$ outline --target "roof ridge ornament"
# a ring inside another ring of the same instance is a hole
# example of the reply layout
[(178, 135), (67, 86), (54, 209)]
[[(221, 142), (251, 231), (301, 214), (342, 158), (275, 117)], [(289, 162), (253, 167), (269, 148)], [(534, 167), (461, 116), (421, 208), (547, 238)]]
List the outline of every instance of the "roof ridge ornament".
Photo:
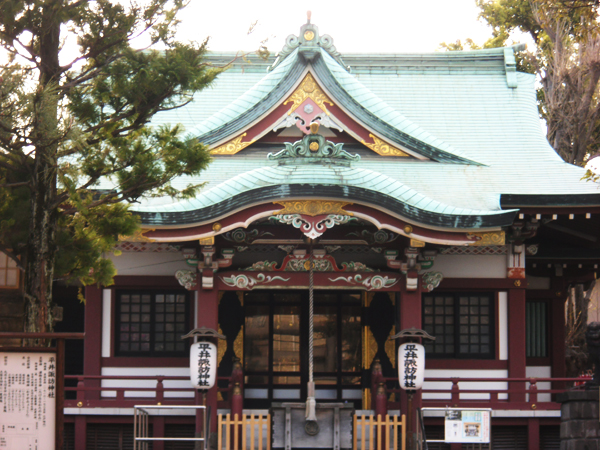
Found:
[(322, 135), (317, 134), (319, 125), (317, 121), (310, 124), (312, 134), (304, 136), (301, 140), (294, 143), (284, 143), (286, 148), (274, 154), (270, 152), (267, 156), (268, 160), (280, 160), (280, 164), (299, 163), (298, 159), (303, 158), (305, 162), (322, 162), (348, 164), (351, 162), (356, 162), (360, 160), (360, 155), (356, 154), (352, 155), (343, 149), (343, 143), (336, 144), (330, 141), (326, 141)]
[(307, 61), (311, 61), (318, 53), (320, 47), (328, 53), (345, 69), (350, 73), (350, 67), (345, 64), (336, 48), (333, 44), (333, 38), (329, 35), (320, 35), (317, 25), (311, 24), (311, 11), (307, 11), (307, 23), (301, 27), (299, 36), (289, 35), (286, 39), (285, 44), (281, 51), (277, 53), (275, 62), (267, 70), (272, 71), (289, 55), (297, 48)]

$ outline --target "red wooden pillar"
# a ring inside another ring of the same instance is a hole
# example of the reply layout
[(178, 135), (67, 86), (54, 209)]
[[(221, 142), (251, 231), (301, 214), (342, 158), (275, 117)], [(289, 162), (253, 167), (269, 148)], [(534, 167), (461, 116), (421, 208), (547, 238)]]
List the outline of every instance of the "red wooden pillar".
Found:
[(540, 419), (534, 418), (530, 418), (528, 421), (528, 450), (536, 450), (540, 448), (539, 420)]
[[(405, 282), (401, 288), (399, 306), (399, 316), (400, 330), (402, 330), (413, 327), (418, 329), (422, 329), (422, 312), (421, 299), (422, 295), (421, 286), (421, 280), (419, 280), (416, 291), (407, 291)], [(409, 424), (411, 429), (406, 431), (409, 433), (416, 433), (416, 410), (422, 406), (422, 399), (421, 390), (414, 391), (412, 402), (412, 411), (409, 411), (409, 403), (406, 391), (402, 391), (400, 395), (401, 414), (406, 414), (408, 419), (410, 414), (411, 419)]]
[[(568, 291), (565, 287), (563, 278), (556, 278), (552, 280), (552, 289), (554, 296), (550, 303), (549, 312), (549, 328), (551, 331), (548, 351), (551, 358), (551, 376), (554, 378), (562, 378), (566, 377), (566, 367), (565, 360), (566, 356), (565, 339), (565, 303), (568, 297)], [(567, 383), (563, 382), (554, 382), (551, 387), (554, 389), (565, 389)]]
[[(165, 416), (155, 416), (151, 419), (153, 419), (153, 426), (152, 431), (153, 437), (165, 437)], [(165, 445), (165, 441), (153, 441), (153, 450), (164, 450)]]
[[(87, 286), (85, 289), (85, 296), (86, 300), (85, 309), (85, 321), (84, 328), (86, 335), (84, 342), (84, 375), (101, 375), (102, 326), (101, 317), (102, 319), (102, 289), (94, 286)], [(89, 391), (85, 393), (85, 400), (100, 400), (100, 391)], [(99, 380), (86, 380), (85, 386), (90, 387), (96, 387), (100, 386)]]
[(87, 416), (79, 415), (75, 417), (74, 428), (74, 450), (86, 450), (87, 448), (86, 441), (87, 443), (87, 433), (86, 422)]
[[(88, 285), (85, 289), (85, 297), (86, 301), (85, 305), (84, 328), (86, 335), (84, 342), (84, 355), (83, 374), (96, 376), (101, 375), (102, 341), (102, 321), (98, 318), (102, 318), (103, 303), (102, 298), (102, 288)], [(86, 416), (76, 416), (74, 427), (74, 438), (75, 450), (86, 450), (87, 434), (87, 420)], [(77, 392), (77, 398), (81, 403), (84, 408), (88, 401), (100, 400), (100, 391), (96, 390)], [(85, 380), (87, 381), (78, 383), (78, 387), (100, 387), (100, 380)]]
[[(204, 326), (218, 331), (218, 290), (215, 288), (209, 290), (201, 288), (201, 283), (198, 283), (198, 308), (196, 312), (197, 316), (197, 328)], [(206, 406), (211, 406), (211, 432), (217, 432), (217, 386), (215, 385), (212, 389), (208, 390), (206, 397)], [(199, 274), (199, 278), (203, 275)]]
[[(517, 288), (509, 289), (508, 296), (508, 378), (526, 378), (526, 309), (525, 305), (526, 293), (524, 286)], [(510, 394), (509, 401), (525, 402), (525, 392)], [(523, 381), (518, 383), (509, 383), (509, 389), (517, 389), (522, 390), (526, 387)]]

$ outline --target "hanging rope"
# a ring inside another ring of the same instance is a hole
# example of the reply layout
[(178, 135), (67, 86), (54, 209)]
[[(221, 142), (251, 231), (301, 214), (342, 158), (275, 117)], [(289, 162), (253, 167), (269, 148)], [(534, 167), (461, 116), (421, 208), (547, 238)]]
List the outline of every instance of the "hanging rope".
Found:
[(314, 273), (313, 250), (312, 240), (311, 239), (309, 250), (309, 320), (309, 379), (307, 388), (308, 391), (305, 416), (307, 421), (312, 421), (316, 422), (316, 411), (315, 388), (313, 376), (313, 372), (314, 368), (313, 363), (313, 347), (314, 303)]
[(310, 246), (309, 261), (309, 383), (313, 383), (313, 372), (314, 368), (313, 361), (313, 338), (314, 316), (314, 267), (313, 256), (312, 241)]

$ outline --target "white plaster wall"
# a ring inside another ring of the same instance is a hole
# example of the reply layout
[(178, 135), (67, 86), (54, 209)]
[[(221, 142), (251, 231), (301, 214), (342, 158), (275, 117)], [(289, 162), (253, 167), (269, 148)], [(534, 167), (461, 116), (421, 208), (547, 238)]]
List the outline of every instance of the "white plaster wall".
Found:
[(498, 293), (498, 317), (497, 321), (498, 327), (499, 349), (499, 360), (508, 360), (508, 297), (507, 292), (503, 291)]
[[(472, 370), (450, 369), (425, 369), (425, 378), (495, 378), (502, 379), (508, 377), (508, 370)], [(480, 393), (472, 394), (464, 393), (468, 390), (504, 390), (508, 389), (508, 383), (505, 381), (491, 381), (481, 382), (471, 381), (469, 382), (459, 382), (459, 388), (461, 392), (460, 398), (463, 400), (490, 400), (490, 395), (486, 393)], [(452, 387), (452, 382), (431, 382), (425, 381), (423, 388), (423, 399), (446, 400), (451, 400), (451, 394), (439, 393), (427, 393), (427, 390), (437, 389), (441, 389), (450, 391)], [(507, 394), (499, 394), (498, 399), (507, 399)]]
[(506, 278), (507, 274), (507, 270), (506, 255), (437, 255), (432, 270), (438, 272), (442, 272), (445, 278)]
[[(526, 377), (543, 378), (551, 378), (551, 366), (526, 366)], [(539, 390), (551, 389), (551, 382), (536, 382), (537, 388)], [(551, 394), (538, 394), (538, 402), (551, 402)], [(531, 383), (526, 383), (528, 390)], [(527, 395), (526, 401), (529, 401), (529, 395)]]
[(102, 334), (101, 356), (104, 357), (110, 357), (111, 343), (111, 304), (112, 306), (111, 297), (112, 291), (109, 289), (104, 289), (102, 293)]
[[(187, 367), (154, 367), (150, 368), (140, 367), (103, 367), (101, 370), (101, 375), (106, 376), (181, 376), (190, 377), (190, 369)], [(156, 380), (122, 380), (101, 380), (101, 386), (107, 388), (125, 388), (129, 387), (142, 388), (147, 387), (153, 389), (149, 391), (125, 391), (125, 397), (132, 397), (155, 398), (155, 394)], [(164, 388), (183, 388), (187, 389), (192, 388), (190, 380), (165, 380), (163, 383)], [(164, 397), (189, 398), (194, 398), (194, 391), (170, 391), (164, 393)], [(102, 391), (102, 397), (116, 397), (116, 391)]]
[(184, 261), (182, 252), (149, 252), (145, 253), (139, 252), (124, 252), (118, 256), (111, 255), (111, 258), (117, 270), (117, 275), (128, 275), (174, 276), (175, 272), (180, 269), (189, 270), (193, 268)]

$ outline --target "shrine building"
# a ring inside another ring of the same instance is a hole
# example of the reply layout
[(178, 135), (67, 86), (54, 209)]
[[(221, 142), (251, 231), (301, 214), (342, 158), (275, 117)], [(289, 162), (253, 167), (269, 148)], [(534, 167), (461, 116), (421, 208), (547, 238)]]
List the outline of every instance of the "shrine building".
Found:
[[(65, 442), (78, 450), (131, 439), (134, 404), (197, 405), (203, 400), (189, 385), (189, 340), (180, 337), (202, 326), (224, 335), (218, 342), (218, 386), (207, 391), (206, 404), (211, 407), (211, 432), (218, 433), (217, 417), (232, 409), (231, 373), (237, 370), (244, 414), (267, 414), (275, 404), (306, 402), (312, 372), (317, 406), (336, 402), (364, 415), (375, 409), (374, 372), (383, 383), (389, 414), (413, 414), (412, 431), (416, 431), (417, 408), (491, 408), (493, 448), (556, 448), (561, 414), (555, 391), (566, 388), (564, 305), (570, 286), (594, 280), (600, 260), (600, 189), (597, 183), (583, 181), (584, 169), (565, 163), (548, 143), (536, 103), (536, 76), (516, 71), (515, 47), (425, 54), (339, 54), (331, 38), (308, 21), (273, 59), (237, 60), (187, 106), (157, 116), (153, 125), (182, 123), (186, 131), (208, 146), (214, 159), (200, 177), (175, 181), (176, 188), (195, 182), (206, 183), (197, 196), (190, 200), (152, 199), (130, 206), (141, 219), (142, 233), (122, 239), (114, 262), (119, 272), (112, 287), (86, 286), (85, 325), (82, 372), (67, 380)], [(404, 339), (390, 339), (401, 331), (415, 328), (436, 338), (425, 344), (425, 383), (409, 402), (407, 391), (398, 388), (397, 349)], [(155, 435), (194, 436), (196, 421), (193, 411), (150, 417)], [(443, 416), (424, 409), (423, 417), (426, 436), (443, 440)], [(215, 53), (207, 58), (215, 64), (230, 62), (233, 55)], [(171, 448), (169, 443), (154, 443), (154, 449)]]

